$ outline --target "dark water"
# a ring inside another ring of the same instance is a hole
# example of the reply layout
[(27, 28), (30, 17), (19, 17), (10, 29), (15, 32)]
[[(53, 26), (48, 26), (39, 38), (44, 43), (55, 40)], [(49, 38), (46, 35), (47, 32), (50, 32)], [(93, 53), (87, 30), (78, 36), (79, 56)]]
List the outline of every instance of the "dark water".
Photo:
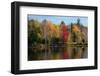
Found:
[(81, 47), (77, 46), (60, 47), (54, 46), (53, 46), (49, 46), (44, 49), (38, 48), (36, 48), (32, 49), (34, 50), (29, 50), (28, 54), (28, 58), (29, 62), (31, 60), (50, 60), (65, 59), (76, 59), (87, 58), (88, 56), (88, 50), (86, 46), (79, 46)]

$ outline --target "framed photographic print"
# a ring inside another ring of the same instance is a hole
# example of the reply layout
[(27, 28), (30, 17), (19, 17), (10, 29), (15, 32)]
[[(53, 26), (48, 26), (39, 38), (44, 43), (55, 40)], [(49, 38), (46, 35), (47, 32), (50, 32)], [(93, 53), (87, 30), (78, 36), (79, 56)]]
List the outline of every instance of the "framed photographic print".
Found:
[(11, 44), (11, 72), (14, 74), (36, 73), (50, 72), (65, 71), (82, 70), (97, 69), (97, 7), (95, 6), (91, 6), (71, 5), (55, 4), (41, 3), (21, 2), (12, 2), (11, 7), (11, 37), (12, 35)]

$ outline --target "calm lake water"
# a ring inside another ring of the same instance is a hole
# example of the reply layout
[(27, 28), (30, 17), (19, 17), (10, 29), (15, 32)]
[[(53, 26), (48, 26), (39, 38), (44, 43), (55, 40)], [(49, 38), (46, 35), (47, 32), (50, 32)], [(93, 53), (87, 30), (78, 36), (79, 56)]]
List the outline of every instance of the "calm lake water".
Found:
[(29, 61), (34, 60), (55, 60), (60, 59), (58, 60), (63, 59), (74, 59), (87, 58), (88, 56), (88, 50), (87, 46), (79, 46), (81, 47), (77, 46), (73, 46), (63, 47), (64, 46), (60, 47), (54, 46), (56, 47), (52, 46), (46, 46), (48, 47), (44, 49), (38, 48), (34, 48), (33, 50), (29, 50), (28, 53), (28, 59)]

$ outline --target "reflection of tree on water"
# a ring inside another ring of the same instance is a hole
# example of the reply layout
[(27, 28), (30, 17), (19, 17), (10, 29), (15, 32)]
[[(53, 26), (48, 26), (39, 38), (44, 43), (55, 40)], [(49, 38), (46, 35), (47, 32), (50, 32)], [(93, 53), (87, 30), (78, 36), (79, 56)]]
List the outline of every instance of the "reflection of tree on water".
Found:
[(47, 54), (45, 57), (45, 53), (45, 49), (41, 49), (43, 50), (36, 49), (36, 52), (35, 50), (31, 52), (31, 54), (29, 58), (29, 60), (46, 60), (59, 59), (74, 59), (87, 58), (87, 47), (79, 47), (75, 46), (77, 47), (73, 46), (75, 47), (70, 46), (66, 47), (60, 47), (54, 46), (56, 47), (52, 46), (48, 46), (48, 48), (46, 50), (47, 50), (46, 54)]

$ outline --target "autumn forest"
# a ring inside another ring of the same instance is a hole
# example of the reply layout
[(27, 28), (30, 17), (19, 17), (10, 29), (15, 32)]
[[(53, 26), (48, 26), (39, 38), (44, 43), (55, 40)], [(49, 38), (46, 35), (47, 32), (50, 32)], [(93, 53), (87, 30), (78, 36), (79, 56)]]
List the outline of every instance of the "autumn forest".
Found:
[(87, 18), (81, 17), (71, 17), (73, 16), (69, 17), (65, 16), (66, 17), (49, 16), (48, 16), (40, 15), (42, 16), (36, 15), (38, 16), (30, 15), (28, 17), (28, 59), (29, 61), (36, 60), (49, 60), (66, 59), (72, 59), (87, 58), (88, 56), (88, 49), (87, 51), (88, 43), (88, 29), (87, 25), (89, 24), (86, 24)]

